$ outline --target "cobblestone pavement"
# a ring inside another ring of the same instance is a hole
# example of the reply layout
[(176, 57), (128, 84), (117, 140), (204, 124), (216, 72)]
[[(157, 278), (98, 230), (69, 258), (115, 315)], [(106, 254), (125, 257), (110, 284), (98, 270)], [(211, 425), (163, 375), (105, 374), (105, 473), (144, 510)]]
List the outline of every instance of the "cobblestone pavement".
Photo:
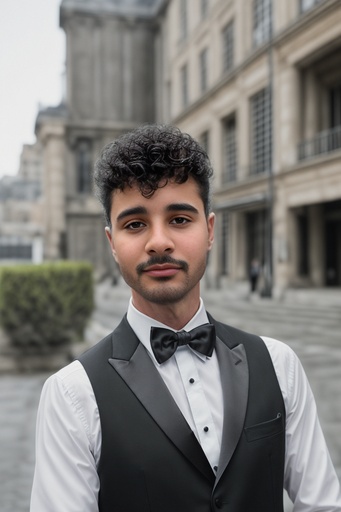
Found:
[[(307, 373), (316, 398), (320, 417), (332, 458), (340, 479), (341, 477), (341, 392), (341, 300), (335, 301), (331, 295), (318, 297), (313, 295), (301, 303), (297, 297), (282, 302), (254, 297), (250, 300), (245, 290), (228, 292), (208, 290), (203, 293), (206, 306), (210, 313), (218, 319), (257, 334), (275, 337), (289, 344), (299, 356)], [(28, 512), (34, 461), (34, 435), (36, 414), (41, 388), (49, 374), (37, 374), (11, 375), (0, 375), (0, 512)], [(129, 292), (126, 288), (119, 286), (114, 288), (105, 284), (97, 290), (97, 308), (86, 334), (88, 345), (94, 343), (113, 329), (126, 310)], [(286, 502), (286, 512), (291, 510), (290, 502)]]
[(29, 499), (32, 482), (34, 461), (34, 434), (37, 408), (40, 392), (47, 375), (42, 374), (36, 375), (6, 375), (0, 377), (0, 415), (1, 419), (0, 430), (0, 512), (27, 512), (29, 508)]

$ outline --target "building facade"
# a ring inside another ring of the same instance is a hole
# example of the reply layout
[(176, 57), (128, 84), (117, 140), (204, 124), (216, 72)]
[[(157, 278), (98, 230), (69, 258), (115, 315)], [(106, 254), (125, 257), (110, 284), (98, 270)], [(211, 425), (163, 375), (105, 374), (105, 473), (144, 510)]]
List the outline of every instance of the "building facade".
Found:
[(265, 294), (279, 294), (289, 286), (341, 286), (341, 3), (336, 0), (288, 0), (284, 2), (277, 0), (208, 0), (204, 1), (173, 0), (168, 4), (163, 31), (168, 35), (167, 54), (168, 69), (162, 86), (169, 96), (170, 120), (202, 142), (207, 149), (215, 169), (214, 208), (217, 214), (217, 242), (210, 261), (211, 282), (218, 285), (227, 280), (248, 280), (251, 259), (257, 258), (263, 267), (262, 289)]
[(105, 236), (102, 210), (93, 193), (92, 173), (95, 161), (104, 145), (123, 132), (131, 129), (142, 123), (155, 121), (155, 70), (156, 10), (159, 0), (88, 0), (63, 0), (60, 9), (60, 24), (66, 35), (66, 88), (64, 100), (58, 107), (44, 109), (39, 112), (36, 123), (36, 134), (44, 149), (44, 197), (46, 202), (44, 252), (46, 259), (53, 260), (63, 258), (91, 261), (98, 277), (116, 271)]
[(42, 148), (40, 143), (32, 144), (25, 144), (21, 153), (18, 174), (14, 176), (5, 176), (0, 179), (0, 264), (27, 262), (40, 263), (43, 259), (43, 218), (42, 175), (43, 170), (42, 159)]
[(213, 206), (217, 216), (216, 244), (209, 261), (208, 282), (214, 287), (227, 281), (248, 280), (251, 260), (258, 259), (263, 270), (261, 287), (264, 294), (279, 294), (289, 286), (341, 286), (341, 3), (336, 0), (155, 0), (62, 0), (60, 21), (66, 35), (66, 96), (60, 107), (42, 110), (37, 117), (36, 134), (44, 149), (45, 257), (51, 259), (65, 257), (92, 261), (99, 275), (114, 271), (104, 237), (102, 214), (93, 193), (91, 176), (94, 162), (104, 144), (119, 134), (145, 122), (171, 122), (198, 139), (208, 151), (215, 171)]

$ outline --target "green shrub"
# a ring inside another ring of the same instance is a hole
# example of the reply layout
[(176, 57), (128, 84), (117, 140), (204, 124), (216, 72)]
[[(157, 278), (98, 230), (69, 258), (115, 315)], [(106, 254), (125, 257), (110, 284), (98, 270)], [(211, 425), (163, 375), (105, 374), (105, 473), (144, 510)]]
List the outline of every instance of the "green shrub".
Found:
[(87, 321), (93, 309), (94, 302), (93, 295), (93, 287), (92, 268), (90, 264), (81, 262), (60, 262), (56, 263), (44, 263), (40, 265), (28, 265), (8, 266), (0, 268), (0, 321), (3, 328), (8, 335), (11, 343), (15, 346), (33, 348), (42, 351), (52, 346), (65, 345), (82, 338)]

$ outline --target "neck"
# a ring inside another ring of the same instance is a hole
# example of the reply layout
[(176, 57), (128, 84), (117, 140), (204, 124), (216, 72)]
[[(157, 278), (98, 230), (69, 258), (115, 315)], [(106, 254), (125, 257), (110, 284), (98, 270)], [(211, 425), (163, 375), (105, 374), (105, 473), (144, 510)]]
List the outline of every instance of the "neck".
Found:
[(134, 296), (132, 292), (132, 302), (135, 308), (144, 314), (162, 323), (175, 330), (181, 330), (193, 317), (198, 311), (200, 304), (200, 299), (199, 295), (190, 299), (187, 297), (182, 300), (172, 304), (161, 305), (159, 304), (145, 301), (139, 297)]

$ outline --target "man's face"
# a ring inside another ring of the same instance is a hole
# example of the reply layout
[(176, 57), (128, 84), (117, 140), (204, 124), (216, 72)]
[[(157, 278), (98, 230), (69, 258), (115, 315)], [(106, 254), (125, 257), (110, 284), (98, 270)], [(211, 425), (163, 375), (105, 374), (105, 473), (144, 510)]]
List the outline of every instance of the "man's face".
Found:
[(162, 188), (157, 189), (152, 198), (144, 198), (136, 187), (114, 192), (112, 200), (111, 217), (112, 229), (106, 231), (113, 253), (125, 281), (132, 289), (133, 304), (142, 312), (149, 311), (150, 303), (166, 305), (173, 304), (188, 296), (192, 297), (199, 296), (199, 282), (205, 270), (208, 252), (211, 248), (213, 240), (214, 214), (206, 218), (203, 203), (198, 191), (198, 186), (191, 177), (187, 182), (180, 184), (170, 182)]

